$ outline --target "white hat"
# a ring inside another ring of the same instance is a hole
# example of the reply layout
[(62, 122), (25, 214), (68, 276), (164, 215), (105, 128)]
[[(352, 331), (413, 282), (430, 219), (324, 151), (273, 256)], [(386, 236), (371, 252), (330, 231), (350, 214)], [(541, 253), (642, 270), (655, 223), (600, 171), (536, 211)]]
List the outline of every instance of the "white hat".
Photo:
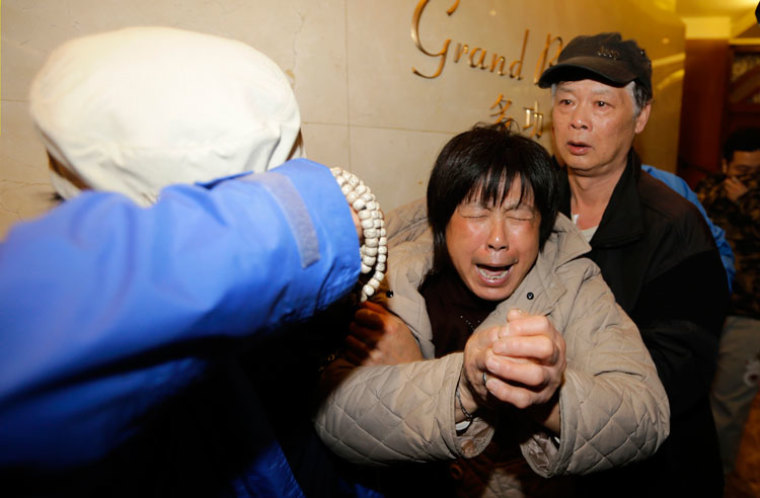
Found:
[[(121, 192), (143, 205), (154, 202), (161, 188), (169, 184), (205, 181), (241, 172), (262, 172), (300, 154), (300, 115), (294, 94), (286, 77), (273, 61), (244, 43), (209, 35), (159, 27), (136, 27), (84, 37), (65, 43), (53, 52), (33, 81), (30, 94), (31, 115), (51, 156), (91, 188)], [(65, 199), (76, 195), (80, 189), (54, 171), (53, 184)]]

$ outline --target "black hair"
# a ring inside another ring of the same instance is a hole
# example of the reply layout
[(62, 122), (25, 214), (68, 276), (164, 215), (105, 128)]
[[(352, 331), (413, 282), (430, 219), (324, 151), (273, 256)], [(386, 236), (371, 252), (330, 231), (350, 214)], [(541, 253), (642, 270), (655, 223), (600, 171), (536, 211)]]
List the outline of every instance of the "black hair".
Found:
[(723, 151), (723, 157), (727, 162), (731, 162), (735, 151), (743, 151), (750, 152), (760, 150), (760, 128), (756, 127), (748, 127), (744, 128), (740, 128), (731, 133), (724, 144)]
[(559, 207), (557, 169), (548, 153), (541, 145), (530, 138), (513, 133), (500, 124), (496, 125), (479, 125), (452, 138), (444, 147), (437, 158), (428, 183), (427, 194), (428, 219), (434, 235), (434, 271), (440, 271), (449, 266), (450, 262), (445, 237), (446, 228), (455, 210), (463, 202), (479, 194), (481, 202), (499, 204), (504, 201), (515, 178), (519, 178), (521, 185), (520, 203), (527, 197), (532, 197), (534, 207), (540, 213), (539, 246), (543, 247), (553, 228)]

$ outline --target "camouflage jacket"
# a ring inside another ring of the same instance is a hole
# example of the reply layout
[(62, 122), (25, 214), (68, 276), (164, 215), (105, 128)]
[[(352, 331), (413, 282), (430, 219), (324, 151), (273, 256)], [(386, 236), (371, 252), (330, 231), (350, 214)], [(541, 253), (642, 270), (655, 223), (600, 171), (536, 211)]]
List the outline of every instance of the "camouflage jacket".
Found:
[(696, 189), (698, 197), (714, 223), (725, 230), (727, 239), (732, 247), (735, 257), (736, 272), (730, 314), (742, 315), (760, 318), (760, 174), (739, 178), (750, 190), (740, 197), (737, 202), (733, 202), (726, 196), (723, 186), (724, 174), (710, 176), (701, 181)]

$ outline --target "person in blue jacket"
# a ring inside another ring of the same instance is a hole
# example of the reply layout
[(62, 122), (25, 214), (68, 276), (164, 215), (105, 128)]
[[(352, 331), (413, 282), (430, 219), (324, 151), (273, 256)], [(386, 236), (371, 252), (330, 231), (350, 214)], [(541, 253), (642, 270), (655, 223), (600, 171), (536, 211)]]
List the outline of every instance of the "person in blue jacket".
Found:
[(689, 186), (687, 182), (680, 177), (674, 174), (654, 167), (650, 165), (642, 164), (641, 169), (667, 185), (667, 186), (685, 198), (697, 208), (704, 218), (709, 227), (718, 248), (723, 265), (725, 269), (730, 293), (732, 291), (733, 283), (736, 272), (734, 255), (730, 245), (725, 237), (725, 230), (712, 222), (700, 201), (697, 195)]
[[(43, 217), (14, 226), (0, 245), (0, 481), (11, 495), (74, 496), (299, 496), (310, 494), (372, 495), (371, 491), (338, 478), (330, 460), (304, 438), (300, 454), (319, 457), (302, 462), (312, 480), (304, 484), (273, 427), (271, 397), (262, 396), (262, 386), (303, 399), (308, 389), (284, 376), (257, 378), (250, 362), (290, 365), (287, 357), (273, 344), (346, 297), (367, 265), (378, 268), (380, 263), (361, 258), (359, 232), (364, 245), (379, 237), (369, 234), (363, 215), (379, 212), (375, 205), (349, 204), (334, 175), (347, 176), (299, 157), (300, 116), (290, 86), (279, 68), (262, 54), (239, 42), (167, 28), (132, 28), (69, 41), (53, 53), (33, 82), (30, 98), (33, 119), (47, 147), (55, 189), (68, 200)], [(311, 326), (298, 336), (329, 343), (329, 334)], [(300, 345), (289, 343), (295, 358)]]

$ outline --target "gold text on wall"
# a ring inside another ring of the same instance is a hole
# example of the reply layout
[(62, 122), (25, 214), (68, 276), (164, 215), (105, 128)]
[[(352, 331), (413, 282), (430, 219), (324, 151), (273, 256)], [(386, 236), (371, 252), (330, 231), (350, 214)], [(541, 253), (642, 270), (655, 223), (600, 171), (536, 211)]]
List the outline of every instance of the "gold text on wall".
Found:
[[(412, 70), (415, 75), (428, 79), (435, 79), (442, 75), (449, 59), (454, 63), (464, 62), (470, 68), (489, 72), (499, 77), (507, 76), (511, 79), (523, 80), (522, 72), (530, 36), (530, 29), (525, 29), (522, 46), (519, 51), (519, 58), (512, 60), (507, 67), (507, 57), (499, 52), (482, 47), (470, 47), (467, 43), (459, 42), (452, 48), (452, 38), (445, 38), (439, 50), (431, 50), (423, 46), (420, 37), (420, 27), (422, 15), (431, 0), (419, 0), (413, 14), (411, 28), (411, 37), (418, 50), (426, 56), (437, 60), (437, 67), (432, 73), (426, 74), (412, 66)], [(502, 122), (508, 126), (521, 126), (524, 130), (531, 129), (531, 136), (541, 136), (543, 124), (543, 113), (539, 112), (538, 103), (534, 103), (532, 107), (522, 107), (525, 112), (523, 125), (519, 125), (515, 119), (507, 114), (513, 102), (501, 92), (489, 108), (496, 122)], [(544, 44), (538, 55), (532, 82), (536, 83), (545, 68), (555, 63), (563, 47), (563, 40), (558, 36), (553, 37), (548, 33)], [(458, 9), (460, 1), (455, 0), (445, 12), (451, 17)]]

